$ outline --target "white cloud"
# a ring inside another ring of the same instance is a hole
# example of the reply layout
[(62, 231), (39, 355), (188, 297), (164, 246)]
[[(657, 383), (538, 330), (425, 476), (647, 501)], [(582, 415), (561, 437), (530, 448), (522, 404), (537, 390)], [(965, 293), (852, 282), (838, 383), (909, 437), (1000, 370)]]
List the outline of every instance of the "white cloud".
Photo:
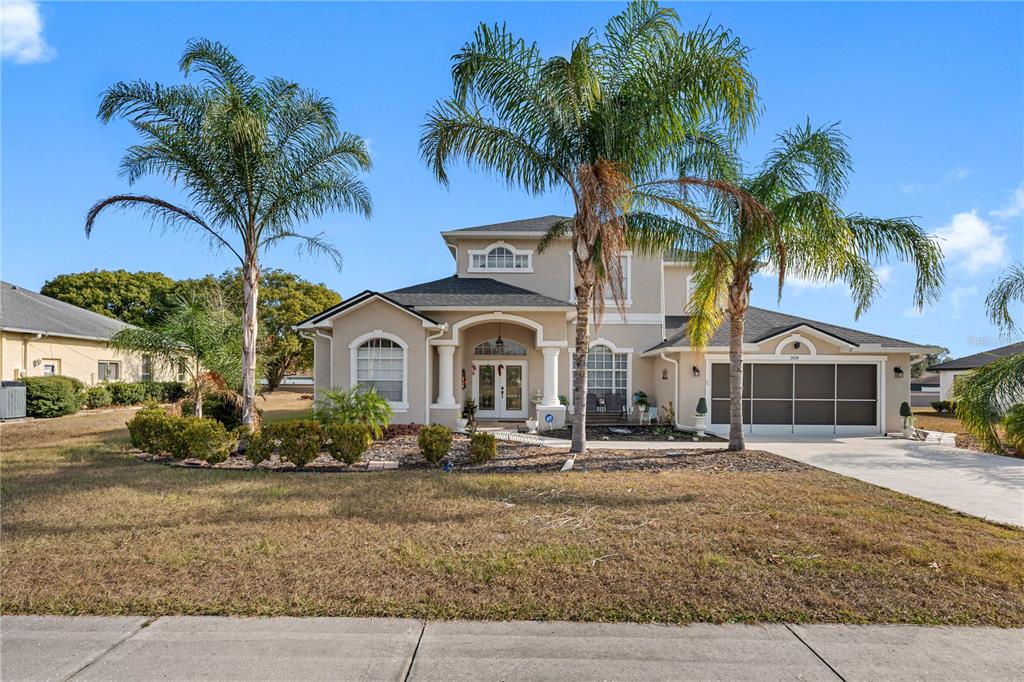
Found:
[(33, 0), (4, 0), (0, 5), (0, 44), (2, 44), (2, 57), (22, 64), (49, 61), (56, 55), (55, 50), (47, 44), (42, 34), (44, 25), (39, 10), (38, 3)]
[(1013, 192), (1010, 198), (1001, 209), (991, 211), (989, 214), (997, 218), (1004, 219), (1016, 217), (1024, 213), (1024, 182)]
[(884, 284), (890, 281), (892, 277), (893, 271), (893, 267), (886, 265), (878, 267), (875, 271), (877, 276), (880, 283)]
[(959, 266), (973, 274), (978, 273), (986, 269), (1003, 265), (1006, 261), (1006, 237), (996, 234), (991, 224), (978, 216), (976, 210), (956, 214), (948, 225), (936, 230), (935, 235), (940, 241), (940, 245), (946, 258), (956, 262)]
[(971, 169), (963, 167), (955, 167), (942, 175), (940, 179), (924, 183), (920, 182), (914, 183), (905, 183), (900, 185), (901, 191), (905, 194), (910, 194), (925, 190), (935, 190), (947, 185), (961, 182), (973, 174)]
[(967, 301), (978, 293), (979, 289), (977, 286), (969, 286), (965, 287), (958, 287), (954, 288), (950, 295), (951, 316), (958, 319), (965, 308)]
[(963, 167), (959, 167), (951, 170), (946, 174), (945, 179), (950, 182), (958, 182), (964, 180), (972, 174), (972, 170)]

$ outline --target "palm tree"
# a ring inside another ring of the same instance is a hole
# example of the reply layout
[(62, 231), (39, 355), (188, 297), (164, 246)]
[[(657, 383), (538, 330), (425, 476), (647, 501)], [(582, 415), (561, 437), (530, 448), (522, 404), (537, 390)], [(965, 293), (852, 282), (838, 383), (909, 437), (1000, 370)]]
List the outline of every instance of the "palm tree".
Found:
[[(714, 168), (712, 178), (738, 186), (759, 203), (762, 210), (750, 210), (725, 193), (712, 194), (702, 205), (710, 221), (686, 224), (683, 229), (644, 220), (631, 227), (631, 238), (641, 251), (679, 250), (692, 253), (694, 289), (689, 305), (688, 334), (692, 348), (704, 349), (724, 318), (728, 318), (730, 370), (730, 450), (745, 449), (742, 423), (743, 331), (755, 272), (766, 271), (776, 274), (779, 298), (788, 275), (823, 282), (847, 282), (856, 305), (856, 317), (869, 307), (882, 288), (874, 266), (894, 255), (898, 260), (913, 262), (917, 273), (913, 296), (916, 307), (937, 298), (944, 276), (941, 248), (922, 230), (908, 218), (874, 218), (844, 212), (840, 207), (852, 166), (844, 137), (834, 125), (815, 129), (808, 123), (782, 133), (756, 173), (745, 175), (730, 142), (710, 128), (692, 139), (690, 152), (681, 163), (682, 174), (709, 167)], [(718, 227), (708, 227), (712, 218)]]
[(471, 40), (453, 58), (454, 96), (437, 102), (425, 124), (420, 146), (423, 158), (440, 183), (448, 184), (448, 167), (456, 160), (489, 172), (535, 196), (560, 189), (571, 196), (575, 215), (548, 236), (567, 235), (571, 240), (575, 274), (576, 317), (573, 400), (575, 413), (571, 453), (585, 451), (586, 372), (592, 304), (602, 307), (606, 283), (621, 310), (623, 297), (620, 255), (625, 245), (625, 213), (645, 184), (674, 169), (683, 143), (706, 119), (720, 121), (732, 134), (743, 134), (757, 113), (756, 83), (746, 67), (747, 49), (725, 29), (707, 27), (680, 33), (677, 13), (649, 1), (633, 2), (606, 24), (601, 41), (592, 32), (573, 43), (570, 55), (544, 58), (536, 45), (517, 38), (503, 26), (480, 25)]
[(190, 204), (180, 205), (151, 196), (120, 194), (98, 201), (87, 213), (85, 228), (88, 237), (99, 214), (108, 208), (139, 209), (165, 230), (197, 231), (215, 250), (226, 250), (237, 258), (243, 270), (243, 316), (242, 373), (243, 423), (251, 428), (255, 412), (258, 289), (261, 251), (282, 241), (293, 240), (308, 253), (327, 256), (340, 268), (340, 254), (321, 234), (301, 234), (295, 226), (332, 210), (350, 210), (369, 217), (372, 207), (369, 192), (356, 174), (371, 167), (366, 145), (360, 137), (340, 131), (331, 101), (280, 77), (258, 82), (224, 45), (203, 39), (189, 42), (178, 66), (187, 78), (194, 70), (204, 77), (199, 85), (164, 86), (143, 81), (119, 82), (105, 91), (97, 116), (105, 123), (116, 117), (127, 119), (144, 140), (128, 149), (120, 168), (130, 184), (146, 174), (158, 174), (184, 190)]
[[(979, 439), (987, 449), (997, 452), (1004, 450), (996, 425), (1005, 415), (1007, 422), (1007, 437), (1017, 447), (1024, 445), (1021, 435), (1024, 412), (1018, 404), (1024, 403), (1024, 352), (996, 360), (957, 377), (952, 389), (956, 415), (965, 428)], [(988, 317), (1000, 330), (1008, 335), (1021, 330), (1010, 312), (1010, 304), (1024, 302), (1024, 263), (1018, 263), (1009, 267), (996, 282), (986, 299)]]
[(113, 336), (108, 343), (111, 348), (150, 357), (168, 371), (184, 374), (193, 402), (195, 416), (201, 417), (203, 397), (212, 388), (223, 388), (225, 384), (237, 386), (241, 379), (239, 352), (242, 336), (238, 318), (222, 306), (193, 293), (188, 296), (174, 295), (160, 318), (148, 328), (127, 327)]

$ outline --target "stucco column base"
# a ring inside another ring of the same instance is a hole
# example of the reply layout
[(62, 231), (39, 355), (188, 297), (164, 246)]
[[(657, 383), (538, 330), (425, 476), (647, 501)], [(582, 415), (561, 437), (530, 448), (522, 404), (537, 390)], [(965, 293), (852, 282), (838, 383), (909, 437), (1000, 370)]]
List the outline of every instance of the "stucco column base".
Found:
[[(566, 406), (560, 404), (555, 406), (551, 406), (537, 405), (538, 432), (542, 434), (546, 430), (550, 428), (559, 428), (565, 425), (567, 409)], [(549, 425), (546, 418), (550, 413), (552, 420)]]
[(461, 417), (462, 409), (462, 405), (448, 406), (444, 406), (436, 404), (432, 404), (430, 408), (430, 422), (433, 424), (438, 424), (453, 428), (455, 427), (455, 420)]

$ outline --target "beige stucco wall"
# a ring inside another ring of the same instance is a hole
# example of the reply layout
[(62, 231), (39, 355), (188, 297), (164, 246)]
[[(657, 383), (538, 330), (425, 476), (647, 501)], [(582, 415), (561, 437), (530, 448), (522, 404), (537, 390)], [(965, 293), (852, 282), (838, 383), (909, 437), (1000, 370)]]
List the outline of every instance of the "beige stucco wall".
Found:
[[(570, 271), (572, 265), (569, 242), (565, 240), (554, 243), (542, 253), (537, 251), (538, 239), (494, 238), (465, 237), (457, 239), (457, 274), (461, 277), (488, 277), (569, 302), (572, 298)], [(661, 313), (661, 260), (631, 253), (630, 258), (630, 303), (627, 308), (629, 313)], [(506, 273), (490, 271), (470, 272), (471, 251), (484, 250), (499, 242), (517, 251), (531, 251), (533, 255), (533, 273)]]
[(687, 278), (691, 271), (689, 267), (667, 263), (664, 267), (664, 283), (665, 315), (686, 315), (686, 306), (688, 293)]
[[(333, 320), (332, 326), (331, 361), (331, 382), (334, 388), (350, 389), (353, 385), (350, 345), (363, 335), (381, 332), (398, 337), (406, 346), (406, 400), (409, 407), (395, 407), (394, 423), (423, 423), (426, 418), (426, 395), (424, 374), (426, 365), (425, 344), (426, 330), (420, 317), (405, 312), (386, 302), (376, 299), (362, 305)], [(322, 388), (323, 380), (318, 378), (317, 388)]]
[[(36, 335), (12, 332), (0, 331), (0, 363), (3, 380), (13, 380), (22, 376), (43, 376), (43, 360), (58, 360), (60, 375), (76, 378), (90, 385), (96, 383), (99, 361), (113, 361), (121, 363), (121, 381), (142, 381), (142, 365), (141, 356), (119, 352), (107, 348), (105, 343), (101, 341), (52, 336), (37, 337)], [(174, 380), (174, 372), (158, 365), (154, 369), (154, 380)]]

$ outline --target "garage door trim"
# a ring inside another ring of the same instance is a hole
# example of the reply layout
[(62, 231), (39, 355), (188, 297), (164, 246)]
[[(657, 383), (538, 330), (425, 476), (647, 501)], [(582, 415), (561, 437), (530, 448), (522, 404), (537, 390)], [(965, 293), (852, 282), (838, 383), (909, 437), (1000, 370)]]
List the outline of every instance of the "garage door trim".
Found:
[[(885, 404), (886, 392), (885, 373), (887, 356), (818, 355), (810, 354), (786, 355), (764, 354), (745, 354), (743, 360), (745, 364), (765, 364), (774, 363), (794, 365), (803, 364), (868, 364), (876, 366), (876, 424), (867, 426), (835, 425), (788, 425), (754, 424), (744, 425), (744, 432), (765, 435), (874, 435), (885, 433)], [(712, 404), (712, 364), (729, 363), (729, 354), (716, 353), (705, 355), (705, 398), (710, 408)], [(729, 425), (720, 423), (710, 423), (709, 428), (713, 431), (727, 430)]]

